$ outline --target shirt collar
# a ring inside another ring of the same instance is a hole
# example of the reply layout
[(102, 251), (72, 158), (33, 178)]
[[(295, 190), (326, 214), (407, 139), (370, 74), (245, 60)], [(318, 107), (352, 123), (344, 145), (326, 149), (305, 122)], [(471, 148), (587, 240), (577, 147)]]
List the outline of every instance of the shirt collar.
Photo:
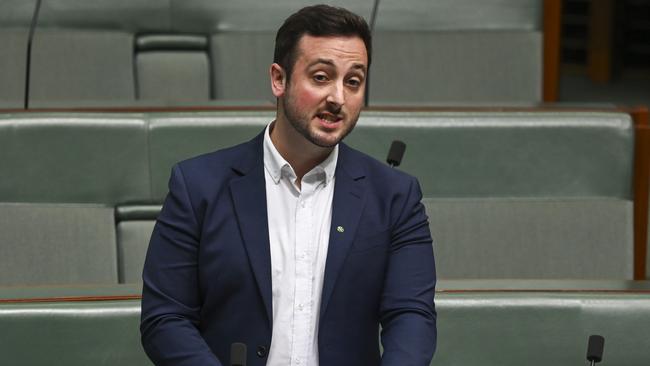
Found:
[[(264, 152), (264, 165), (266, 169), (275, 183), (278, 184), (282, 176), (283, 169), (295, 179), (295, 172), (291, 166), (280, 154), (270, 138), (270, 131), (271, 127), (275, 121), (272, 121), (266, 128), (264, 134), (263, 148)], [(319, 164), (305, 175), (310, 175), (316, 172), (324, 172), (325, 180), (325, 186), (333, 180), (335, 173), (338, 157), (339, 147), (337, 144), (325, 160)]]

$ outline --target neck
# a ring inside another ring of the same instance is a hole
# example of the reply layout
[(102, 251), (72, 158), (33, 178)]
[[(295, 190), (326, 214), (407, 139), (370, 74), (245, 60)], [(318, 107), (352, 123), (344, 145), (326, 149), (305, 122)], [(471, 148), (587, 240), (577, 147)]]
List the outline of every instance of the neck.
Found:
[(278, 114), (276, 120), (271, 127), (270, 136), (275, 147), (283, 158), (291, 165), (297, 177), (297, 183), (299, 186), (301, 180), (304, 175), (326, 159), (332, 151), (334, 147), (321, 147), (314, 144), (301, 135), (289, 122)]

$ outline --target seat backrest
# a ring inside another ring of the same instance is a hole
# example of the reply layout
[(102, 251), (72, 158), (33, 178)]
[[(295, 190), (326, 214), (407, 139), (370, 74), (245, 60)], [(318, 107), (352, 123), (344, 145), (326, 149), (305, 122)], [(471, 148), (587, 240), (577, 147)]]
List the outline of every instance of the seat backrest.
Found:
[(16, 28), (12, 29), (0, 28), (0, 59), (0, 108), (21, 108), (24, 106), (26, 73), (26, 60), (28, 32), (28, 28)]
[(149, 129), (150, 164), (152, 183), (152, 193), (154, 201), (162, 203), (168, 191), (167, 185), (172, 166), (179, 161), (201, 154), (232, 146), (249, 140), (262, 132), (264, 128), (274, 117), (274, 112), (252, 112), (223, 112), (215, 113), (203, 112), (170, 114), (154, 113), (150, 114)]
[(537, 0), (509, 0), (494, 2), (475, 0), (456, 1), (450, 0), (413, 2), (406, 6), (397, 2), (382, 4), (378, 13), (373, 38), (373, 64), (371, 69), (369, 99), (371, 105), (435, 104), (442, 103), (466, 104), (477, 103), (536, 103), (542, 100), (542, 73), (543, 67), (542, 46), (542, 2)]
[(68, 107), (121, 105), (131, 103), (135, 100), (135, 82), (133, 70), (133, 36), (129, 32), (105, 30), (59, 29), (41, 28), (35, 34), (33, 42), (30, 87), (30, 106), (37, 107), (64, 106)]
[(380, 112), (368, 111), (363, 113), (354, 131), (347, 137), (346, 142), (383, 162), (392, 140), (403, 140), (407, 146), (403, 161), (399, 169), (418, 177), (425, 197), (603, 197), (632, 199), (634, 135), (632, 122), (628, 114), (616, 112), (492, 112), (488, 111), (448, 112)]
[(591, 334), (598, 334), (605, 337), (603, 364), (620, 365), (641, 365), (647, 362), (646, 344), (650, 333), (648, 327), (638, 325), (650, 319), (650, 299), (647, 288), (643, 293), (628, 292), (586, 291), (520, 291), (491, 289), (487, 291), (476, 290), (443, 292), (436, 295), (436, 308), (438, 312), (438, 348), (430, 366), (482, 364), (492, 366), (543, 365), (577, 365), (586, 364), (587, 339)]
[(95, 203), (107, 205), (130, 202), (140, 202), (149, 197), (149, 183), (146, 121), (138, 114), (78, 113), (71, 114), (39, 113), (5, 115), (0, 120), (0, 171), (11, 172), (0, 179), (0, 202), (46, 203)]
[(215, 88), (215, 97), (219, 100), (229, 100), (240, 101), (245, 100), (274, 101), (275, 97), (271, 94), (269, 68), (273, 60), (275, 32), (271, 31), (243, 32), (228, 32), (214, 33), (211, 37), (211, 56), (214, 68), (213, 81)]
[(136, 40), (136, 50), (135, 64), (137, 79), (137, 98), (145, 100), (157, 100), (159, 104), (181, 104), (185, 103), (206, 104), (210, 98), (211, 69), (208, 54), (208, 41), (206, 36), (200, 35), (166, 34), (148, 34), (139, 36)]
[(424, 198), (423, 202), (427, 212), (433, 237), (438, 277), (450, 279), (493, 278), (560, 279), (633, 279), (633, 206), (630, 200), (603, 198), (586, 198), (548, 197), (544, 198)]
[(0, 108), (23, 108), (24, 104), (26, 77), (28, 38), (30, 25), (37, 1), (33, 0), (2, 0), (0, 4), (0, 46)]
[[(3, 363), (10, 365), (41, 365), (53, 363), (72, 366), (93, 365), (101, 365), (144, 366), (153, 364), (148, 359), (141, 345), (138, 327), (140, 319), (140, 300), (133, 296), (138, 293), (134, 288), (128, 295), (113, 296), (107, 289), (96, 290), (95, 286), (84, 286), (92, 295), (73, 295), (74, 301), (63, 298), (47, 298), (43, 301), (32, 301), (0, 302), (0, 327), (4, 330), (0, 338), (0, 350), (3, 356)], [(49, 289), (35, 288), (31, 291), (37, 295), (47, 293)], [(38, 344), (39, 352), (33, 352), (33, 344)], [(116, 293), (122, 293), (123, 289), (117, 289)]]
[(476, 30), (454, 31), (415, 31), (380, 31), (375, 36), (373, 62), (371, 70), (369, 95), (370, 105), (388, 105), (453, 103), (458, 104), (483, 103), (534, 103), (542, 101), (542, 34), (538, 31), (494, 31)]
[(0, 207), (0, 272), (0, 286), (59, 284), (78, 284), (117, 283), (118, 279), (116, 244), (113, 207), (90, 204), (55, 204), (33, 203), (26, 204), (1, 202)]

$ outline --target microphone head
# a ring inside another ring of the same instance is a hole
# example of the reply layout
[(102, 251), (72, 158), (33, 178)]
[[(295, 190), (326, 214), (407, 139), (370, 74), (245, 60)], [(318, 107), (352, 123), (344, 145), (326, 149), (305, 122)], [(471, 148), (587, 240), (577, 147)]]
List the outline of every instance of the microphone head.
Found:
[(399, 166), (403, 157), (406, 147), (404, 142), (398, 140), (394, 140), (391, 145), (388, 153), (387, 160), (386, 160), (388, 164), (394, 167)]
[(600, 362), (602, 359), (604, 348), (604, 337), (599, 335), (591, 335), (588, 340), (587, 357), (588, 361), (596, 362)]
[(231, 345), (230, 366), (246, 366), (246, 360), (247, 348), (244, 343), (233, 343)]

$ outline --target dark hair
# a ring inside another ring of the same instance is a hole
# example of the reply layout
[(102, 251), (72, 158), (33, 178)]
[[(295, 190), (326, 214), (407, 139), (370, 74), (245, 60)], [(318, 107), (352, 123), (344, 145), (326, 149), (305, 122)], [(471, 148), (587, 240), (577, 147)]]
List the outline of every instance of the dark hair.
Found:
[(370, 28), (364, 18), (343, 8), (321, 4), (305, 7), (288, 17), (278, 31), (276, 35), (274, 55), (274, 62), (280, 65), (287, 72), (287, 80), (289, 80), (296, 58), (297, 45), (302, 36), (306, 34), (313, 36), (359, 36), (363, 41), (366, 48), (368, 60), (368, 67), (370, 66), (372, 45)]

